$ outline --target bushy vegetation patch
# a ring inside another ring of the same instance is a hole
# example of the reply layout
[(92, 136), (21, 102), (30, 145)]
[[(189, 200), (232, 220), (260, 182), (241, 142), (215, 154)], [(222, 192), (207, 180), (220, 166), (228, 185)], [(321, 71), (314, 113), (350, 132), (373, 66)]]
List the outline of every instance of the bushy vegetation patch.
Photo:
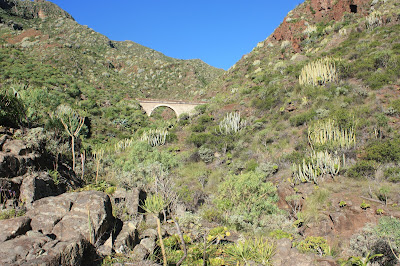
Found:
[(14, 92), (10, 89), (6, 89), (0, 88), (0, 125), (3, 125), (13, 127), (19, 127), (22, 123), (25, 116), (25, 108), (24, 104), (18, 96), (18, 92)]
[(271, 215), (279, 213), (279, 210), (275, 204), (278, 199), (276, 187), (270, 182), (266, 182), (264, 175), (253, 172), (250, 172), (238, 175), (229, 175), (219, 186), (218, 191), (218, 195), (215, 201), (217, 207), (225, 212), (226, 216), (227, 222), (239, 228), (256, 226), (259, 225), (263, 216)]
[(400, 221), (398, 218), (390, 217), (382, 217), (376, 227), (370, 224), (366, 225), (360, 233), (353, 236), (350, 242), (350, 252), (361, 257), (367, 257), (368, 254), (382, 254), (383, 256), (376, 257), (371, 261), (377, 263), (380, 265), (395, 265), (400, 249)]
[(376, 162), (367, 160), (363, 160), (359, 161), (348, 169), (346, 173), (348, 177), (353, 178), (359, 180), (367, 178), (373, 178), (376, 170)]
[(369, 160), (374, 160), (380, 162), (384, 162), (399, 161), (400, 159), (400, 139), (396, 138), (394, 139), (376, 140), (371, 143), (365, 148), (365, 152), (366, 152), (365, 158)]

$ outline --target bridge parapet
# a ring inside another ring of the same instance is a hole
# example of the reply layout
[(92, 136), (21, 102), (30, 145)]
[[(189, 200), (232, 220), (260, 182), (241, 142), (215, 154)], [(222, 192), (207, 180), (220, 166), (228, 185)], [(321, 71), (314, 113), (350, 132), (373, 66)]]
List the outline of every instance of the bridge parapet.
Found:
[(191, 116), (194, 112), (196, 106), (201, 105), (207, 103), (205, 102), (190, 102), (171, 100), (163, 100), (143, 99), (137, 99), (139, 103), (145, 111), (149, 117), (156, 108), (164, 106), (170, 108), (176, 113), (177, 119), (183, 113), (187, 113)]

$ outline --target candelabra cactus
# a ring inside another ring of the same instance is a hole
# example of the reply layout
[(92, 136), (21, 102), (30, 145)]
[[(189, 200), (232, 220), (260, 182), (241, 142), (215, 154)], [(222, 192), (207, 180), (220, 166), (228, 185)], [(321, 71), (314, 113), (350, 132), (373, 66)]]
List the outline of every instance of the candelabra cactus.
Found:
[(304, 66), (299, 77), (299, 85), (311, 85), (315, 86), (319, 85), (323, 85), (329, 82), (336, 82), (338, 79), (338, 75), (335, 64), (333, 59), (326, 57), (310, 63)]
[(336, 125), (334, 120), (330, 119), (322, 122), (318, 122), (308, 128), (308, 139), (311, 146), (314, 149), (315, 146), (328, 145), (333, 148), (350, 149), (356, 145), (356, 140), (355, 131), (353, 127), (349, 129), (341, 129)]
[(116, 143), (114, 147), (115, 148), (115, 152), (120, 152), (124, 151), (128, 148), (132, 146), (133, 142), (133, 140), (131, 137), (130, 139), (126, 138), (126, 139), (121, 140)]
[(381, 13), (377, 11), (375, 11), (370, 14), (370, 15), (366, 17), (366, 25), (368, 29), (373, 29), (377, 27), (382, 25)]
[(224, 119), (219, 123), (219, 130), (221, 134), (225, 135), (234, 134), (238, 132), (247, 126), (247, 121), (240, 118), (240, 112), (231, 112), (233, 113), (228, 113)]
[(311, 155), (310, 160), (307, 164), (305, 159), (303, 159), (303, 163), (298, 165), (294, 164), (292, 169), (295, 180), (297, 182), (303, 183), (310, 182), (318, 183), (319, 178), (325, 175), (329, 175), (332, 177), (338, 175), (342, 164), (344, 164), (345, 160), (345, 156), (343, 155), (342, 162), (340, 157), (336, 155), (333, 155), (326, 151), (322, 152), (313, 152)]
[(164, 145), (166, 141), (166, 137), (167, 137), (169, 133), (168, 132), (166, 129), (158, 129), (154, 130), (150, 130), (144, 133), (141, 138), (141, 141), (145, 141), (146, 142), (153, 147), (158, 146)]

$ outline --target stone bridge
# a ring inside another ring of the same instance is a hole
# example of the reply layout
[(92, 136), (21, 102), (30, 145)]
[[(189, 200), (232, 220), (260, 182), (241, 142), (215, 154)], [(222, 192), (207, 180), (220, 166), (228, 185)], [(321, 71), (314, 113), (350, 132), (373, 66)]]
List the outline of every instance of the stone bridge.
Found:
[(186, 113), (190, 115), (194, 113), (195, 107), (199, 105), (205, 104), (207, 102), (192, 102), (176, 101), (164, 100), (142, 99), (137, 99), (137, 100), (149, 117), (156, 108), (161, 107), (168, 107), (173, 110), (176, 114), (177, 118), (183, 113)]

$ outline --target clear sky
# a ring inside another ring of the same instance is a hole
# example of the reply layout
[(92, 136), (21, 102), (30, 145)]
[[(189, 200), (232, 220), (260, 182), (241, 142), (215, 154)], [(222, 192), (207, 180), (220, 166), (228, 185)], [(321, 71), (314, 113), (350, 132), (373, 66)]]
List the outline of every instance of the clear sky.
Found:
[(304, 0), (282, 0), (278, 1), (260, 0), (144, 0), (50, 0), (72, 15), (77, 22), (87, 26), (115, 41), (130, 40), (163, 53), (168, 56), (180, 59), (193, 59), (198, 58), (215, 67), (222, 68), (226, 70), (238, 61), (243, 55), (248, 53), (261, 41), (265, 40), (283, 20), (287, 13)]

